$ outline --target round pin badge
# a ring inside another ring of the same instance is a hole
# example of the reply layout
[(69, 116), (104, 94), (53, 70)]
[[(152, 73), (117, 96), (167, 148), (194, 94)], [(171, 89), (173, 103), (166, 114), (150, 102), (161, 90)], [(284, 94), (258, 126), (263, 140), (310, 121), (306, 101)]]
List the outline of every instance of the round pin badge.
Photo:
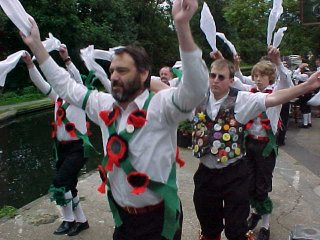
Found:
[(236, 134), (236, 128), (235, 127), (231, 127), (228, 132), (229, 132), (230, 135), (232, 135)]
[(224, 141), (229, 141), (230, 139), (230, 134), (228, 133), (224, 133), (222, 138), (223, 138)]
[(240, 148), (237, 147), (235, 150), (235, 154), (238, 155), (240, 155), (241, 151)]
[(218, 153), (218, 148), (214, 147), (211, 147), (211, 152), (214, 156), (215, 155)]
[(239, 136), (237, 135), (233, 135), (232, 140), (233, 138), (234, 143), (235, 142), (238, 140)]
[(229, 130), (230, 126), (227, 124), (226, 123), (223, 127), (224, 130), (227, 131)]
[(220, 131), (222, 127), (220, 126), (222, 125), (216, 124), (214, 126), (214, 130), (216, 131)]
[(229, 148), (231, 147), (226, 147), (225, 150), (228, 154), (229, 153), (231, 149)]
[(201, 139), (198, 139), (198, 146), (201, 147), (203, 146), (203, 139), (199, 138)]
[(199, 151), (199, 146), (198, 145), (194, 145), (193, 151), (196, 153)]
[(213, 135), (214, 139), (221, 139), (222, 135), (222, 133), (220, 132), (215, 132)]
[(216, 140), (214, 141), (213, 142), (213, 147), (220, 148), (221, 146), (221, 142), (217, 140)]
[(232, 151), (228, 153), (228, 155), (230, 159), (234, 158), (234, 152)]
[(237, 143), (233, 143), (231, 147), (232, 149), (236, 149), (237, 147)]
[(232, 126), (235, 126), (236, 124), (236, 123), (235, 119), (231, 119), (229, 123), (231, 127)]
[(228, 157), (227, 156), (223, 156), (222, 158), (221, 156), (221, 163), (226, 164), (228, 160)]
[(133, 133), (134, 131), (135, 130), (133, 125), (132, 124), (128, 124), (127, 126), (126, 124), (126, 131), (129, 133)]

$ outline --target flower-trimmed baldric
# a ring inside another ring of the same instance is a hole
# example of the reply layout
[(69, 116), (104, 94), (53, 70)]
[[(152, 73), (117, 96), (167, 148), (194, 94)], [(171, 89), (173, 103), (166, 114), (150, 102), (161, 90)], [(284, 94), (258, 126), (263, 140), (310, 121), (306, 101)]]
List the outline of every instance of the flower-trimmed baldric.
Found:
[(132, 165), (130, 159), (131, 155), (128, 146), (132, 137), (143, 127), (145, 126), (147, 114), (147, 109), (149, 105), (150, 101), (154, 94), (150, 92), (148, 97), (145, 102), (143, 108), (134, 111), (127, 117), (127, 127), (118, 134), (115, 127), (115, 122), (119, 115), (119, 109), (116, 105), (112, 111), (101, 111), (99, 115), (108, 129), (109, 134), (109, 138), (106, 145), (106, 155), (98, 167), (102, 182), (98, 189), (101, 193), (105, 193), (105, 185), (108, 185), (108, 200), (116, 226), (119, 227), (122, 223), (118, 210), (112, 197), (110, 186), (108, 179), (108, 172), (113, 170), (114, 167), (121, 167), (127, 175), (127, 180), (132, 188), (131, 194), (142, 194), (147, 188), (156, 193), (164, 200), (164, 222), (162, 232), (162, 236), (168, 239), (173, 239), (175, 233), (179, 227), (179, 218), (177, 218), (177, 212), (180, 212), (180, 204), (177, 192), (176, 179), (176, 163), (173, 164), (167, 183), (158, 182), (151, 179), (146, 173), (138, 172)]

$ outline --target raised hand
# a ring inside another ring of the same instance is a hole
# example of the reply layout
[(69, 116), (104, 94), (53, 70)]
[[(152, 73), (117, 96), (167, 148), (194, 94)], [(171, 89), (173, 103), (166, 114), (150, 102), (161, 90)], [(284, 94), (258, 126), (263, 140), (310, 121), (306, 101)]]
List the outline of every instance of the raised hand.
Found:
[(269, 46), (268, 49), (268, 54), (267, 52), (268, 57), (272, 63), (276, 64), (277, 65), (281, 63), (280, 53), (279, 49), (272, 46)]
[(215, 60), (220, 59), (224, 59), (224, 58), (221, 52), (219, 50), (215, 52), (210, 52), (210, 57)]
[(32, 68), (34, 65), (31, 57), (29, 53), (26, 51), (24, 55), (22, 55), (21, 59), (23, 60), (27, 67), (28, 68)]
[(65, 44), (61, 44), (60, 48), (59, 49), (59, 54), (62, 60), (64, 61), (69, 57), (68, 50)]
[(189, 22), (193, 16), (198, 7), (198, 0), (175, 0), (173, 4), (172, 14), (175, 23), (189, 23)]
[(20, 35), (23, 41), (30, 49), (35, 56), (39, 64), (42, 64), (45, 60), (49, 58), (49, 55), (47, 51), (43, 45), (41, 41), (39, 29), (35, 21), (31, 16), (29, 19), (29, 20), (32, 26), (31, 27), (30, 34), (27, 36), (26, 36), (21, 32), (20, 31)]

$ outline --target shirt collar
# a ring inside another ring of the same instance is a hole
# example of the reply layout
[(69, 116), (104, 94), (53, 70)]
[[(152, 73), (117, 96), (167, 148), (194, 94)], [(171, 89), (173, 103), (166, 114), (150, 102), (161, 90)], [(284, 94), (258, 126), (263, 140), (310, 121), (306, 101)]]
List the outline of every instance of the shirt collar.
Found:
[[(149, 93), (148, 89), (145, 89), (144, 92), (143, 92), (138, 96), (133, 100), (135, 101), (130, 102), (128, 106), (128, 107), (134, 105), (138, 108), (141, 109), (143, 108), (145, 102), (149, 95)], [(118, 106), (122, 109), (122, 108), (116, 100), (113, 105), (117, 105)]]

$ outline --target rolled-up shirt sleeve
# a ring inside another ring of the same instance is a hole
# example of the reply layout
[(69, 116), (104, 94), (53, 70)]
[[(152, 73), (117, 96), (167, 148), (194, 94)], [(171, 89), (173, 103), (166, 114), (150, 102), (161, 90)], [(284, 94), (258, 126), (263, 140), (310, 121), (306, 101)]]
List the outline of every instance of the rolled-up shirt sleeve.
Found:
[(180, 50), (180, 55), (182, 62), (183, 75), (181, 83), (173, 94), (173, 101), (176, 107), (181, 111), (187, 112), (192, 110), (200, 104), (208, 90), (208, 82), (209, 76), (207, 67), (205, 63), (202, 59), (202, 53), (200, 49), (198, 49), (192, 52), (184, 52)]

